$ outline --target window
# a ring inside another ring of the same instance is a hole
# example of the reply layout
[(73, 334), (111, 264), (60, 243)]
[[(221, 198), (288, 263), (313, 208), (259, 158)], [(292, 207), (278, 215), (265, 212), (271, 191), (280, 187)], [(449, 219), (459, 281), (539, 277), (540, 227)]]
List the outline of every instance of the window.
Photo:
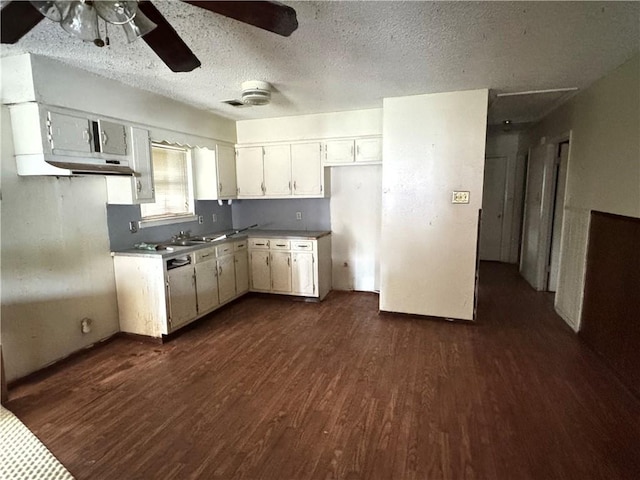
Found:
[(164, 220), (168, 219), (184, 220), (194, 216), (194, 205), (191, 175), (190, 155), (188, 150), (180, 147), (157, 144), (152, 144), (152, 153), (153, 173), (155, 192), (155, 203), (141, 205), (141, 213), (143, 221)]

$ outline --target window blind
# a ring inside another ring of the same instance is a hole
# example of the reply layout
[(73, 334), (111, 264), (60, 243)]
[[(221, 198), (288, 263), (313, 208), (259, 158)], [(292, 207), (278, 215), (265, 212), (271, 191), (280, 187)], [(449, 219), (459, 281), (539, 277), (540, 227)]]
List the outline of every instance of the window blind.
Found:
[(153, 145), (152, 150), (153, 173), (155, 192), (155, 204), (141, 204), (142, 218), (154, 218), (193, 214), (192, 201), (189, 194), (189, 176), (187, 163), (188, 159), (186, 150), (172, 147), (159, 146)]

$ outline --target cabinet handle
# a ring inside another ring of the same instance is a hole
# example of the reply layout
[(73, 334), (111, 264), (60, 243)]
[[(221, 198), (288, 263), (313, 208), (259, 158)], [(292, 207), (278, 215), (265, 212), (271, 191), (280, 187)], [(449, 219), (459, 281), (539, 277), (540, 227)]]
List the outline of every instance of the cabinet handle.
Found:
[(297, 189), (297, 181), (294, 181), (293, 187), (294, 185), (294, 191), (298, 190)]
[(210, 254), (206, 254), (205, 256), (204, 254), (200, 257), (202, 258), (206, 258), (210, 256)]
[(222, 273), (222, 266), (217, 267), (219, 268), (219, 274), (221, 277)]
[(222, 183), (219, 183), (219, 193), (222, 192)]
[(287, 261), (289, 267), (290, 265), (290, 257), (287, 257)]
[(266, 264), (269, 265), (269, 256), (270, 255), (266, 256)]
[(264, 195), (265, 191), (265, 185), (263, 181), (261, 184), (261, 189)]
[(137, 192), (141, 192), (142, 190), (142, 184), (140, 180), (137, 180), (136, 182), (136, 186)]
[(267, 241), (266, 244), (267, 247), (271, 246), (270, 245), (270, 241)]
[(285, 244), (276, 244), (277, 247), (284, 247), (287, 245)]
[(289, 181), (288, 186), (289, 191), (291, 191), (291, 181)]
[(360, 154), (360, 145), (358, 145), (356, 149), (356, 156), (359, 156)]
[(306, 245), (300, 244), (296, 246), (299, 248), (307, 248), (310, 246)]
[(106, 145), (108, 141), (108, 137), (105, 131), (101, 131), (102, 139), (102, 144), (105, 145)]
[(353, 158), (354, 152), (354, 146), (352, 145), (350, 149), (350, 154)]
[(88, 143), (91, 141), (91, 132), (90, 134), (89, 130), (83, 130), (82, 135), (84, 140)]

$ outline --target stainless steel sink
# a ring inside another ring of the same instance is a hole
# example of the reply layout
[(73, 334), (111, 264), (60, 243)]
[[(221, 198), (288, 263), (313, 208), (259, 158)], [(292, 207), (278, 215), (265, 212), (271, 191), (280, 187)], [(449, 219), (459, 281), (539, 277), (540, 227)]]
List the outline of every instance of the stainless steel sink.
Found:
[(187, 239), (175, 240), (167, 243), (167, 245), (180, 246), (190, 246), (201, 245), (207, 243), (207, 241), (203, 239), (195, 239), (189, 238), (191, 239)]

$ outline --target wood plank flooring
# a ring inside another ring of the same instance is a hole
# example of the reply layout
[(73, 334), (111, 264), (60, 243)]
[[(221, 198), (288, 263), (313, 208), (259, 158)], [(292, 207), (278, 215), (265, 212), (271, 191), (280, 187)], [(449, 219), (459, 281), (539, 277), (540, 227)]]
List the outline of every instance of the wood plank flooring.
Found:
[(378, 313), (378, 297), (372, 294), (332, 292), (320, 305), (275, 298), (247, 297), (217, 312), (165, 345), (146, 344), (122, 337), (11, 390), (7, 407), (23, 420), (78, 479), (582, 479), (640, 479), (640, 402), (553, 312), (552, 296), (528, 288), (513, 266), (486, 263), (481, 266), (478, 321), (471, 324)]

